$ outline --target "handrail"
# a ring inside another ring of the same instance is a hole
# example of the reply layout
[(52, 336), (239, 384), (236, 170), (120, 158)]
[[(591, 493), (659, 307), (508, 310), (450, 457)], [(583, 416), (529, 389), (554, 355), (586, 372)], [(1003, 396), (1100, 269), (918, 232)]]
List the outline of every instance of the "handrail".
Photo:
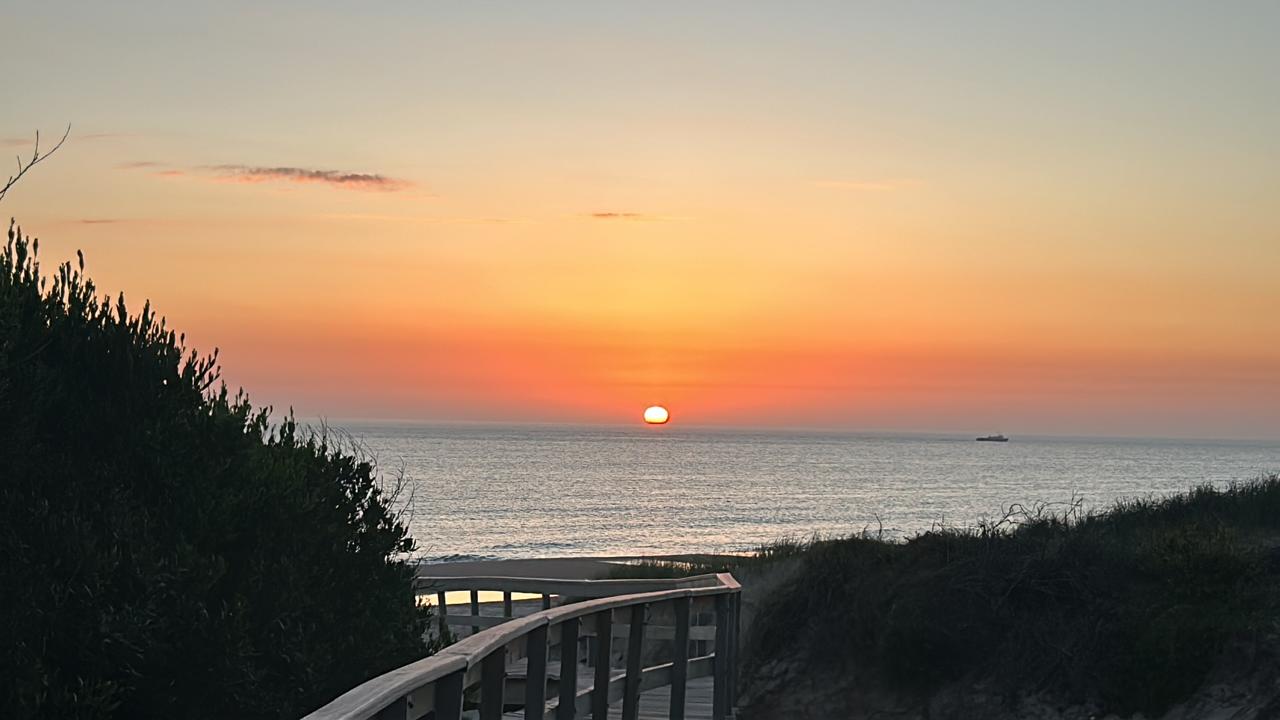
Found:
[[(542, 606), (544, 610), (552, 607), (552, 596), (558, 596), (562, 602), (568, 597), (576, 600), (700, 586), (716, 586), (720, 581), (715, 573), (679, 578), (578, 580), (501, 576), (434, 576), (422, 575), (415, 579), (415, 594), (435, 593), (439, 634), (444, 637), (449, 626), (469, 627), (472, 634), (508, 621), (514, 616), (513, 593), (542, 596)], [(503, 605), (501, 616), (486, 615), (481, 612), (480, 594), (486, 592), (502, 591)], [(460, 612), (457, 605), (448, 605), (448, 593), (470, 591), (470, 614)], [(700, 636), (695, 639), (703, 640), (708, 638)]]
[(718, 579), (717, 574), (704, 574), (690, 577), (666, 579), (612, 579), (578, 580), (500, 576), (418, 576), (415, 580), (415, 590), (431, 592), (469, 590), (497, 590), (535, 594), (573, 595), (579, 597), (597, 597), (689, 587), (717, 585)]
[[(616, 684), (623, 681), (624, 720), (635, 717), (638, 693), (659, 683), (673, 685), (671, 718), (683, 719), (683, 682), (711, 670), (715, 680), (713, 719), (725, 718), (733, 691), (740, 585), (729, 573), (672, 580), (646, 580), (570, 581), (534, 578), (426, 578), (432, 580), (466, 581), (461, 589), (494, 589), (472, 580), (500, 581), (520, 593), (520, 587), (571, 587), (579, 597), (589, 597), (579, 590), (642, 589), (646, 591), (605, 596), (543, 610), (482, 630), (428, 657), (366, 681), (306, 716), (305, 720), (357, 720), (378, 719), (415, 720), (434, 710), (436, 720), (460, 718), (467, 692), (479, 688), (481, 720), (500, 717), (506, 702), (506, 664), (508, 651), (529, 657), (525, 692), (525, 718), (542, 720), (546, 709), (547, 650), (552, 644), (550, 629), (560, 628), (560, 698), (565, 707), (556, 706), (557, 717), (566, 720), (582, 716), (577, 706), (577, 644), (583, 619), (592, 618), (603, 667), (598, 659), (595, 686), (590, 690), (593, 713), (618, 695)], [(671, 602), (676, 615), (674, 658), (667, 664), (642, 669), (642, 647), (649, 606)], [(715, 600), (715, 650), (707, 662), (692, 662), (688, 655), (691, 602)], [(628, 637), (640, 641), (627, 643), (627, 673), (621, 678), (611, 677), (609, 655), (615, 611), (631, 608)]]

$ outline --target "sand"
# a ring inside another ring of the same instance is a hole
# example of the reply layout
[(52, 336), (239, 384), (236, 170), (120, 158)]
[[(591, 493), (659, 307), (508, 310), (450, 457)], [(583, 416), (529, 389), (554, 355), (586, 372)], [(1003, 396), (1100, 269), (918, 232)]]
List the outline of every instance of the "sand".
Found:
[(559, 557), (551, 558), (468, 561), (425, 563), (419, 566), (418, 577), (458, 577), (477, 576), (564, 579), (600, 579), (608, 576), (617, 565), (642, 560), (707, 560), (715, 555), (680, 555), (642, 556)]
[(629, 558), (580, 557), (576, 558), (555, 558), (465, 561), (422, 564), (418, 570), (418, 577), (459, 577), (478, 576), (565, 579), (597, 579), (606, 577), (615, 565), (625, 561)]

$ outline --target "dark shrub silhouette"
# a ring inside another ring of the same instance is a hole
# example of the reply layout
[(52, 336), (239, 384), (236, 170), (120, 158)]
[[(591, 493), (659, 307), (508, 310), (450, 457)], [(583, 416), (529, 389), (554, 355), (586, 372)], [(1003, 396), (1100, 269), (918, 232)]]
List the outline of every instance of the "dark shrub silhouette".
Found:
[(298, 716), (364, 679), (428, 653), (422, 638), (429, 620), (412, 602), (411, 569), (401, 558), (413, 546), (368, 463), (288, 420), (276, 427), (241, 394), (231, 397), (218, 380), (215, 358), (190, 353), (149, 307), (130, 317), (123, 301), (100, 300), (81, 266), (61, 265), (51, 277), (43, 277), (35, 257), (37, 246), (11, 227), (0, 265), (0, 717), (230, 718)]
[[(941, 528), (895, 543), (874, 535), (813, 542), (784, 591), (769, 599), (755, 625), (744, 675), (751, 682), (773, 658), (788, 657), (822, 680), (837, 677), (848, 697), (894, 697), (895, 701), (925, 703), (947, 693), (952, 701), (990, 695), (1015, 704), (1020, 697), (1037, 694), (1062, 706), (1091, 704), (1102, 714), (1143, 712), (1150, 718), (1189, 698), (1233, 657), (1248, 657), (1247, 669), (1225, 674), (1247, 684), (1251, 671), (1275, 676), (1277, 609), (1280, 605), (1280, 476), (1270, 475), (1220, 488), (1201, 486), (1180, 495), (1122, 500), (1104, 512), (1085, 512), (1078, 501), (1062, 506), (1012, 507), (1002, 518), (971, 529)], [(933, 705), (929, 717), (993, 717), (989, 710)]]

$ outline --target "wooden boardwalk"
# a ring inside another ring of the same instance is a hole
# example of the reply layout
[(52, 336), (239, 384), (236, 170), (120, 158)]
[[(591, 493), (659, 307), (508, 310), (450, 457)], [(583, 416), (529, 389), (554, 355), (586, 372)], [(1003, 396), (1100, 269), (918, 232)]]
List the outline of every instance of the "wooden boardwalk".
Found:
[[(679, 578), (582, 580), (496, 576), (421, 576), (416, 586), (418, 596), (434, 596), (437, 633), (464, 636), (430, 657), (402, 666), (356, 686), (307, 716), (306, 720), (466, 720), (548, 720), (559, 715), (558, 701), (573, 702), (575, 718), (645, 720), (730, 720), (734, 713), (741, 585), (728, 572)], [(673, 688), (683, 689), (684, 704), (671, 710)], [(497, 603), (480, 602), (485, 593), (501, 599)]]
[[(712, 676), (687, 680), (686, 691), (685, 720), (711, 720), (712, 714), (714, 682)], [(669, 720), (671, 690), (670, 686), (663, 686), (641, 693), (638, 720)], [(542, 609), (542, 603), (538, 600), (515, 600), (505, 607), (502, 601), (481, 601), (475, 608), (479, 615), (486, 617), (502, 617), (504, 612), (510, 612), (513, 618), (525, 617)], [(580, 691), (590, 690), (594, 681), (595, 667), (580, 663), (578, 673), (578, 686)], [(506, 668), (508, 676), (525, 677), (527, 660), (521, 659), (507, 664)], [(456, 637), (463, 638), (472, 634), (472, 627), (461, 625), (452, 629)], [(523, 709), (504, 713), (502, 717), (508, 720), (522, 720), (525, 716)], [(620, 718), (622, 701), (610, 704), (610, 718)], [(450, 604), (450, 612), (456, 612), (467, 609), (462, 603)], [(620, 678), (626, 675), (621, 668), (614, 668), (610, 677)], [(554, 702), (546, 714), (546, 718), (555, 718)]]
[[(708, 720), (712, 719), (713, 683), (711, 676), (688, 681), (686, 693), (686, 720)], [(639, 720), (667, 720), (670, 703), (670, 686), (665, 686), (641, 693), (639, 707)], [(525, 716), (523, 711), (506, 712), (502, 717), (508, 720), (522, 720)], [(610, 718), (621, 717), (621, 701), (610, 706)], [(595, 670), (584, 667), (584, 672), (589, 678)], [(590, 683), (583, 683), (582, 688), (590, 687)], [(549, 713), (546, 717), (555, 717)]]

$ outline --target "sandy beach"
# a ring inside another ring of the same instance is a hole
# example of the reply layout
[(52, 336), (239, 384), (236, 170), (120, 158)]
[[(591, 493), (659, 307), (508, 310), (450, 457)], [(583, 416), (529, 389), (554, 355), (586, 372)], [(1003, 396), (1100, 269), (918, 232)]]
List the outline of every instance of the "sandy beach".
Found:
[(419, 566), (418, 576), (423, 578), (473, 576), (550, 578), (559, 579), (597, 579), (607, 576), (613, 567), (635, 558), (615, 557), (578, 557), (574, 558), (551, 558), (465, 561), (434, 563), (426, 563)]
[(712, 561), (725, 555), (715, 554), (675, 554), (655, 556), (634, 556), (563, 557), (424, 563), (420, 565), (417, 574), (419, 578), (476, 576), (545, 578), (570, 580), (579, 579), (598, 579), (607, 577), (616, 566), (647, 560), (658, 560), (674, 562), (689, 561)]

